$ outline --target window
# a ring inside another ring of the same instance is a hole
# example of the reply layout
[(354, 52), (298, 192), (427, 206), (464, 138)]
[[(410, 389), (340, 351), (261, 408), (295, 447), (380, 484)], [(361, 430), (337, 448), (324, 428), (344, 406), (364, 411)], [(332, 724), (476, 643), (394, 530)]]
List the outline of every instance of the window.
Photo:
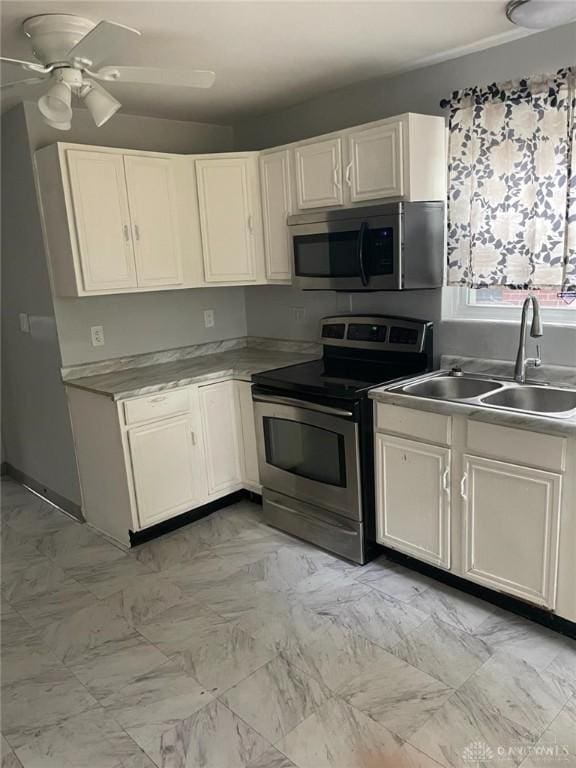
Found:
[(524, 300), (531, 293), (536, 296), (542, 309), (545, 322), (560, 325), (576, 325), (576, 293), (563, 293), (559, 289), (519, 290), (499, 286), (487, 288), (473, 289), (462, 287), (448, 287), (443, 289), (443, 319), (486, 320), (518, 322)]

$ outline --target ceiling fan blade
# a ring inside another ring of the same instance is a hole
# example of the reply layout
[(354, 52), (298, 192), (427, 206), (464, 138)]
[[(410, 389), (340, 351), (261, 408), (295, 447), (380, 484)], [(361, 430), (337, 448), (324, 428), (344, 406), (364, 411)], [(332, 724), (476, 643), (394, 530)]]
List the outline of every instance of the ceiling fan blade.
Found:
[(4, 90), (12, 87), (21, 86), (25, 86), (38, 84), (46, 82), (46, 78), (38, 77), (36, 78), (26, 78), (24, 79), (6, 83), (0, 83), (0, 89)]
[(51, 66), (46, 67), (41, 64), (17, 59), (0, 56), (0, 63), (3, 65), (16, 65), (28, 71), (37, 72), (45, 74), (49, 73), (54, 68)]
[(179, 70), (163, 69), (152, 67), (122, 66), (107, 66), (100, 69), (95, 75), (100, 79), (112, 82), (149, 84), (171, 86), (199, 88), (210, 88), (215, 82), (215, 72), (204, 70)]
[(142, 35), (139, 31), (130, 27), (110, 21), (101, 21), (68, 52), (68, 59), (72, 61), (79, 60), (92, 66), (97, 65), (122, 50), (131, 39), (133, 35)]

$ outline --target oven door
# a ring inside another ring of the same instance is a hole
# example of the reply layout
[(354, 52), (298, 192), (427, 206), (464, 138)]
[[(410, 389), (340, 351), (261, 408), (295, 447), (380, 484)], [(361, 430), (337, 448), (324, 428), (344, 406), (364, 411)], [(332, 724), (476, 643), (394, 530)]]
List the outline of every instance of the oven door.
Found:
[(360, 521), (362, 516), (359, 483), (359, 442), (358, 427), (352, 411), (255, 391), (253, 395), (257, 435), (260, 479), (262, 487), (336, 511), (339, 515)]
[(299, 288), (317, 290), (371, 290), (398, 289), (402, 287), (402, 266), (401, 262), (402, 246), (402, 215), (398, 213), (384, 216), (338, 221), (328, 221), (290, 225), (293, 245), (294, 281)]

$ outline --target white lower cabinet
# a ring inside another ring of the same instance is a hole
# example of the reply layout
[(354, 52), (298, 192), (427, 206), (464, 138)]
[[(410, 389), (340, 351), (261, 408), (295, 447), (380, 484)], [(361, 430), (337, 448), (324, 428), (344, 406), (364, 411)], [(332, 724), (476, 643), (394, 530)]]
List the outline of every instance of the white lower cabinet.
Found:
[(245, 485), (254, 490), (260, 490), (257, 443), (254, 412), (253, 408), (252, 393), (252, 388), (250, 382), (238, 381), (236, 383), (240, 413), (243, 449), (240, 454), (243, 458), (242, 467), (243, 480)]
[(199, 387), (199, 404), (204, 444), (209, 496), (216, 495), (223, 490), (232, 490), (240, 486), (242, 480), (240, 450), (240, 434), (239, 413), (236, 404), (235, 381), (224, 381)]
[(188, 417), (168, 419), (128, 430), (128, 439), (139, 521), (141, 528), (146, 527), (193, 507), (200, 501), (202, 495), (194, 469), (200, 458), (192, 425)]
[(250, 383), (230, 379), (202, 385), (193, 385), (119, 401), (75, 387), (67, 387), (82, 494), (82, 509), (87, 521), (94, 527), (125, 545), (131, 544), (130, 532), (138, 532), (243, 488), (259, 492), (255, 430)]
[(452, 416), (452, 429), (437, 428), (440, 415), (393, 405), (377, 403), (375, 411), (376, 526), (378, 543), (449, 570), (458, 576), (576, 620), (576, 600), (574, 596), (574, 556), (576, 552), (576, 485), (572, 474), (576, 469), (576, 439), (481, 422), (462, 416)]
[(377, 498), (377, 538), (378, 542), (446, 569), (450, 569), (450, 489), (449, 485), (450, 465), (450, 450), (442, 447), (376, 433)]
[(462, 482), (462, 494), (465, 524), (464, 541), (464, 575), (471, 580), (552, 609), (555, 603), (560, 507), (561, 475), (536, 469), (469, 455), (465, 455)]

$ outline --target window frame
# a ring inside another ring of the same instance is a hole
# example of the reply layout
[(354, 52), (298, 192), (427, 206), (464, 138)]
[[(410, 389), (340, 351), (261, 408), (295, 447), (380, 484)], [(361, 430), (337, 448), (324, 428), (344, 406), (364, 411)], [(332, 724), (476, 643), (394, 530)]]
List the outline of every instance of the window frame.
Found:
[[(444, 286), (442, 290), (442, 320), (478, 321), (491, 322), (489, 321), (506, 322), (517, 324), (520, 320), (522, 307), (518, 306), (501, 306), (473, 305), (468, 302), (468, 292), (474, 289), (463, 286)], [(546, 324), (567, 327), (576, 327), (576, 310), (566, 312), (565, 310), (541, 307), (543, 319)], [(537, 297), (537, 291), (534, 292)]]

